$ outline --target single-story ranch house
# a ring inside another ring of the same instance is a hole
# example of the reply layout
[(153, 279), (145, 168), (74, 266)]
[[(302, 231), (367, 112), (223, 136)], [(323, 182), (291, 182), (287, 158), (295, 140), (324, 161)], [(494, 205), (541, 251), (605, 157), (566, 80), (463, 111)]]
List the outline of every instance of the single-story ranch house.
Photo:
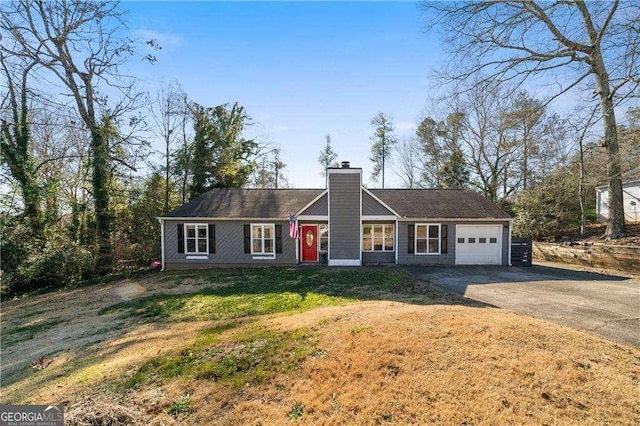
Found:
[(367, 189), (362, 186), (362, 169), (349, 167), (347, 162), (342, 167), (327, 169), (327, 189), (214, 189), (202, 195), (161, 217), (162, 270), (224, 265), (254, 264), (259, 265), (295, 265), (301, 263), (325, 263), (331, 266), (359, 266), (365, 264), (395, 264), (418, 265), (447, 264), (451, 265), (474, 264), (510, 265), (511, 217), (477, 192), (464, 189)]

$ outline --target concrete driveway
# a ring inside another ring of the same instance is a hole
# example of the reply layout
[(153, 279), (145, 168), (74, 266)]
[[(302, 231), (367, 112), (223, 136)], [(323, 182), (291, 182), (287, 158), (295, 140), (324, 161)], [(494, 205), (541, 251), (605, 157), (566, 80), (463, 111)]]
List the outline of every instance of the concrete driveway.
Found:
[(494, 306), (544, 319), (559, 324), (594, 333), (613, 340), (640, 347), (640, 279), (627, 277), (584, 272), (555, 267), (535, 265), (529, 268), (480, 266), (466, 267), (412, 267), (407, 269), (417, 278), (436, 286)]

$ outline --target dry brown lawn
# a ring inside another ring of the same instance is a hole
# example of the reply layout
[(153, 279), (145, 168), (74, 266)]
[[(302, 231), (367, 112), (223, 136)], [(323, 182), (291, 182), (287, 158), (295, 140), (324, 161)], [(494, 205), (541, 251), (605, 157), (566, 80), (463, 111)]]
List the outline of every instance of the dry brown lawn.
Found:
[[(209, 283), (185, 279), (179, 287), (164, 277), (152, 276), (3, 303), (1, 317), (3, 332), (10, 332), (2, 347), (3, 403), (66, 403), (68, 420), (73, 424), (98, 424), (99, 419), (117, 424), (429, 424), (640, 424), (640, 350), (523, 315), (468, 302), (463, 299), (431, 289), (394, 300), (356, 301), (344, 305), (319, 307), (305, 312), (286, 312), (238, 319), (235, 327), (222, 331), (213, 345), (232, 345), (248, 328), (278, 334), (299, 330), (315, 349), (303, 361), (260, 382), (235, 386), (229, 381), (178, 376), (170, 380), (151, 378), (131, 386), (122, 386), (149, 359), (167, 354), (187, 354), (202, 330), (212, 327), (212, 321), (142, 321), (117, 311), (97, 316), (96, 311), (121, 300), (132, 300), (148, 294), (196, 292)], [(40, 321), (51, 325), (34, 330), (33, 338), (11, 342), (11, 329), (36, 325)], [(53, 362), (43, 370), (32, 369), (29, 364), (41, 353), (52, 353)]]

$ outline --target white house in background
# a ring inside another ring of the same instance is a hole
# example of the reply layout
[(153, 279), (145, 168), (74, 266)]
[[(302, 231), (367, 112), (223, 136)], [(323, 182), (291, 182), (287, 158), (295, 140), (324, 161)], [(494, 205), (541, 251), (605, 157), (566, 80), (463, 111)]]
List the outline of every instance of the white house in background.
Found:
[[(623, 203), (625, 216), (625, 220), (629, 222), (640, 222), (640, 166), (622, 175), (623, 189)], [(597, 217), (599, 221), (605, 221), (609, 219), (609, 191), (607, 185), (596, 186), (596, 201)]]

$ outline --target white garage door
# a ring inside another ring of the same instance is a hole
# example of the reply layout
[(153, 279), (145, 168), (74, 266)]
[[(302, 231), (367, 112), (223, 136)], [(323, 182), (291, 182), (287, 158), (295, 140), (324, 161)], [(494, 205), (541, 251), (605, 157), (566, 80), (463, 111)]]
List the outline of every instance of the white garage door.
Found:
[(502, 264), (502, 225), (456, 225), (456, 242), (455, 263), (461, 265)]

